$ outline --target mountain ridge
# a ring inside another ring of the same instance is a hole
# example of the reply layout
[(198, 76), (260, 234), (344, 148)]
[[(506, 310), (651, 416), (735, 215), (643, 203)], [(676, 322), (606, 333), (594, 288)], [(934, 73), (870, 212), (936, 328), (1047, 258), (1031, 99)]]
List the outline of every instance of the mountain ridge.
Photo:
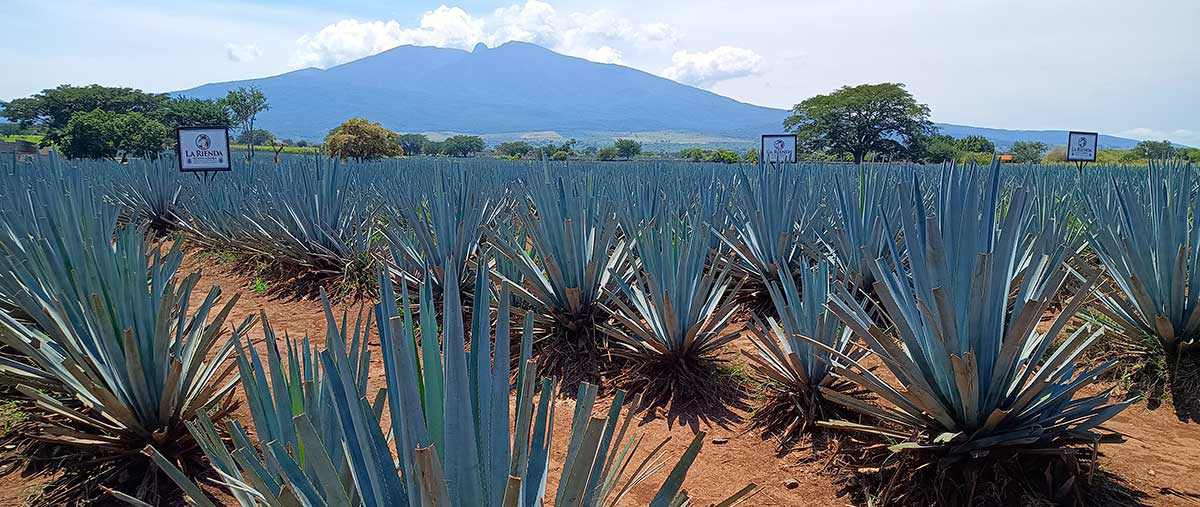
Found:
[[(262, 88), (272, 107), (258, 116), (258, 124), (284, 138), (317, 139), (349, 117), (364, 117), (400, 132), (460, 132), (497, 138), (524, 133), (554, 132), (563, 137), (601, 140), (609, 133), (671, 133), (685, 142), (691, 136), (697, 138), (740, 139), (745, 146), (756, 145), (758, 134), (779, 131), (788, 111), (743, 102), (622, 65), (599, 63), (561, 54), (531, 43), (509, 42), (491, 49), (480, 43), (472, 50), (406, 45), (325, 69), (310, 67), (268, 77), (205, 84), (170, 94), (200, 98), (219, 98), (232, 89), (253, 84)], [(1032, 131), (996, 129), (937, 123), (943, 132), (953, 136), (984, 135), (1003, 148), (1018, 140), (1038, 140), (1052, 145), (1065, 143), (1066, 131)], [(1101, 146), (1123, 148), (1135, 145), (1136, 140), (1103, 135)]]

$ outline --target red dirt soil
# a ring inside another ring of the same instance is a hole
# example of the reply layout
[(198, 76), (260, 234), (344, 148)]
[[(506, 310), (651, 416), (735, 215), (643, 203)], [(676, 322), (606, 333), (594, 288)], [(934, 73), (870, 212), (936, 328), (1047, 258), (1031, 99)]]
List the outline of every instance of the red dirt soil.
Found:
[[(699, 428), (708, 433), (703, 449), (687, 476), (685, 486), (695, 505), (712, 505), (753, 482), (762, 489), (738, 505), (828, 506), (849, 504), (849, 498), (838, 497), (834, 478), (821, 471), (822, 464), (802, 461), (804, 450), (784, 458), (776, 457), (774, 442), (764, 442), (741, 422), (727, 428), (701, 423)], [(1102, 446), (1101, 468), (1117, 475), (1125, 486), (1139, 491), (1146, 505), (1200, 505), (1200, 484), (1195, 481), (1200, 465), (1200, 424), (1179, 423), (1168, 406), (1150, 412), (1141, 402), (1111, 420), (1105, 427), (1128, 435), (1126, 443)], [(226, 325), (232, 326), (264, 310), (278, 335), (311, 336), (317, 344), (324, 343), (325, 318), (319, 301), (282, 301), (255, 294), (244, 278), (228, 273), (224, 267), (189, 255), (181, 272), (202, 268), (203, 275), (192, 298), (197, 304), (214, 284), (221, 287), (226, 298), (239, 293), (241, 298)], [(647, 505), (656, 489), (694, 435), (687, 426), (671, 428), (660, 418), (633, 428), (645, 436), (642, 453), (670, 436), (666, 449), (667, 465), (625, 497), (625, 505)], [(548, 497), (552, 495), (566, 450), (574, 401), (564, 398), (556, 404), (555, 435)], [(27, 505), (28, 499), (47, 479), (43, 477), (24, 477), (15, 473), (0, 478), (0, 506)], [(353, 319), (359, 307), (369, 311), (369, 302), (335, 304), (335, 314), (340, 320), (342, 309)], [(383, 385), (382, 365), (372, 368), (372, 390)], [(244, 404), (234, 415), (249, 426), (249, 414)], [(732, 349), (753, 350), (744, 338), (730, 345)], [(372, 337), (373, 360), (379, 363), (378, 340)], [(252, 339), (261, 339), (261, 328), (256, 325), (251, 334)], [(728, 442), (713, 444), (713, 438), (728, 438)], [(792, 490), (784, 485), (791, 480), (797, 481)]]

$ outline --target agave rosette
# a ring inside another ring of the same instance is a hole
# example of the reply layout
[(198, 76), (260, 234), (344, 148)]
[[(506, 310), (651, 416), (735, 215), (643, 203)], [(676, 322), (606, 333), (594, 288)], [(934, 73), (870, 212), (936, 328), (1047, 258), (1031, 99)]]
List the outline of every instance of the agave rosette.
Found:
[[(467, 349), (455, 268), (447, 265), (441, 330), (445, 346), (438, 345), (438, 323), (432, 306), (432, 283), (422, 283), (419, 341), (405, 287), (398, 299), (387, 276), (380, 278), (382, 296), (375, 318), (381, 342), (387, 388), (370, 396), (366, 384), (366, 365), (370, 359), (356, 324), (353, 336), (335, 324), (326, 302), (330, 336), (316, 363), (307, 348), (299, 354), (289, 345), (289, 363), (300, 361), (305, 366), (284, 366), (273, 351), (264, 369), (253, 351), (242, 362), (263, 458), (240, 429), (234, 426), (235, 451), (231, 453), (215, 439), (216, 431), (203, 417), (193, 428), (208, 445), (206, 451), (241, 505), (301, 503), (307, 505), (539, 505), (551, 494), (557, 505), (615, 505), (630, 489), (660, 467), (661, 445), (640, 461), (633, 459), (642, 439), (626, 436), (632, 417), (620, 418), (625, 394), (617, 393), (606, 417), (592, 416), (598, 390), (589, 384), (581, 386), (558, 490), (546, 491), (554, 413), (553, 379), (537, 379), (537, 361), (525, 361), (516, 373), (518, 395), (514, 413), (510, 411), (509, 313), (511, 309), (507, 290), (500, 293), (494, 341), (489, 318), (472, 318), (471, 346)], [(678, 505), (688, 497), (679, 487), (704, 441), (700, 433), (677, 464), (655, 498), (654, 505)], [(167, 459), (155, 459), (198, 505), (212, 505), (201, 489)], [(527, 320), (520, 348), (522, 359), (528, 359), (532, 343), (532, 324)], [(485, 277), (479, 275), (475, 293), (481, 302), (493, 300)], [(380, 417), (386, 409), (391, 421), (381, 426)], [(540, 382), (542, 396), (534, 395)]]
[(822, 387), (836, 397), (855, 396), (853, 384), (833, 374), (834, 363), (841, 362), (843, 356), (859, 361), (866, 353), (865, 349), (853, 347), (850, 332), (827, 307), (835, 273), (830, 262), (822, 260), (810, 268), (801, 268), (795, 277), (790, 274), (774, 277), (765, 281), (774, 309), (773, 315), (764, 317), (754, 313), (749, 329), (757, 354), (743, 351), (756, 371), (770, 381), (768, 387), (772, 397), (756, 412), (752, 422), (754, 427), (763, 429), (766, 436), (780, 436), (780, 450), (786, 450), (820, 419), (826, 419), (833, 414), (821, 393)]
[(827, 424), (886, 435), (902, 441), (892, 449), (940, 450), (957, 456), (999, 449), (1044, 448), (1092, 442), (1110, 437), (1096, 428), (1135, 400), (1109, 402), (1110, 388), (1092, 396), (1079, 393), (1114, 363), (1110, 361), (1090, 369), (1077, 366), (1074, 359), (1101, 333), (1082, 327), (1064, 337), (1058, 336), (1085, 300), (1094, 280), (1076, 294), (1045, 332), (1038, 331), (1039, 321), (1070, 272), (1064, 259), (1076, 247), (1064, 238), (1044, 249), (1030, 245), (1032, 197), (1024, 187), (1013, 188), (1002, 210), (998, 168), (987, 169), (944, 168), (940, 182), (931, 192), (932, 206), (926, 206), (920, 180), (914, 176), (896, 229), (885, 223), (886, 234), (903, 233), (906, 255), (903, 259), (894, 247), (870, 264), (878, 297), (893, 326), (891, 335), (879, 327), (843, 284), (835, 289), (829, 306), (896, 379), (888, 380), (841, 353), (844, 363), (835, 363), (835, 372), (877, 395), (884, 403), (870, 404), (829, 394), (830, 398), (881, 422), (873, 426), (840, 421)]
[[(200, 276), (198, 272), (177, 280), (182, 255), (176, 243), (165, 252), (151, 249), (138, 230), (129, 227), (113, 236), (108, 208), (96, 202), (79, 179), (49, 180), (29, 193), (40, 206), (31, 234), (19, 234), (9, 225), (0, 239), (0, 278), (28, 322), (0, 311), (0, 341), (22, 356), (22, 362), (0, 357), (0, 369), (21, 393), (37, 404), (33, 424), (25, 432), (34, 438), (75, 448), (83, 455), (128, 458), (144, 445), (155, 445), (174, 458), (194, 465), (194, 447), (184, 424), (202, 410), (210, 410), (218, 420), (230, 412), (236, 377), (234, 365), (227, 361), (233, 350), (232, 340), (225, 340), (223, 327), (238, 297), (221, 304), (220, 290), (214, 287), (193, 311), (188, 300)], [(67, 474), (67, 484), (50, 488), (49, 497), (93, 482), (110, 483), (128, 472), (126, 459), (97, 460), (98, 470), (77, 468), (85, 477)], [(235, 336), (243, 334), (250, 320), (233, 329)]]

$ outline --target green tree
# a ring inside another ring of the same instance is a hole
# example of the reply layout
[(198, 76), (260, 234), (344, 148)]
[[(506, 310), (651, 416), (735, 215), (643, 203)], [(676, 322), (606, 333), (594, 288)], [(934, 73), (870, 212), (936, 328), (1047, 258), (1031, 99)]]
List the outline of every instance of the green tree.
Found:
[(1034, 141), (1018, 141), (1013, 143), (1010, 153), (1013, 155), (1013, 162), (1018, 163), (1036, 163), (1041, 161), (1048, 148), (1045, 143)]
[(171, 132), (166, 126), (151, 117), (138, 113), (124, 113), (118, 120), (118, 134), (120, 138), (118, 146), (123, 158), (132, 157), (151, 159), (156, 158), (173, 143)]
[(958, 147), (962, 150), (967, 152), (982, 153), (995, 153), (995, 145), (985, 137), (977, 135), (971, 135), (958, 140)]
[[(258, 114), (269, 109), (268, 100), (259, 88), (252, 86), (250, 87), (240, 87), (235, 90), (230, 90), (222, 101), (229, 110), (233, 124), (239, 127), (242, 132), (254, 131), (254, 123)], [(254, 144), (250, 144), (248, 149), (247, 160), (252, 160), (254, 153)]]
[(798, 149), (837, 154), (849, 154), (857, 165), (870, 153), (888, 156), (895, 155), (914, 139), (932, 131), (928, 106), (917, 102), (898, 82), (853, 86), (845, 86), (830, 94), (811, 97), (795, 105), (783, 125), (786, 131), (797, 133)]
[(961, 151), (958, 141), (948, 135), (933, 133), (934, 134), (917, 136), (910, 144), (909, 152), (911, 160), (927, 163), (942, 163), (958, 159)]
[(561, 151), (556, 151), (551, 154), (549, 158), (555, 161), (563, 161), (568, 160), (570, 154), (566, 151), (559, 150)]
[(561, 159), (564, 160), (572, 156), (575, 152), (574, 148), (578, 141), (572, 138), (567, 140), (560, 145), (556, 145), (552, 143), (547, 144), (539, 148), (542, 157), (549, 158), (553, 160), (560, 160), (553, 157), (557, 152), (562, 152), (566, 154), (566, 158)]
[(610, 146), (601, 149), (596, 152), (596, 156), (597, 160), (604, 161), (611, 161), (616, 159), (621, 155), (615, 146)]
[(421, 145), (420, 153), (426, 155), (444, 155), (443, 151), (442, 143), (440, 142), (426, 139)]
[(527, 142), (522, 141), (500, 143), (495, 150), (498, 155), (506, 158), (515, 159), (520, 159), (535, 151), (534, 147)]
[(222, 101), (179, 97), (175, 97), (163, 102), (153, 115), (155, 119), (171, 130), (181, 126), (197, 126), (230, 127), (232, 123), (230, 116), (230, 112)]
[(245, 131), (238, 135), (235, 140), (237, 143), (247, 145), (261, 145), (265, 146), (275, 144), (276, 140), (276, 136), (267, 130), (261, 129), (253, 129), (255, 130)]
[(706, 150), (696, 147), (686, 148), (679, 152), (679, 157), (695, 162), (703, 161), (707, 158)]
[(1149, 160), (1159, 160), (1173, 158), (1176, 154), (1176, 148), (1169, 140), (1157, 141), (1150, 141), (1148, 140), (1139, 142), (1132, 151), (1136, 152), (1139, 158)]
[(59, 146), (64, 156), (74, 159), (81, 158), (103, 158), (123, 161), (130, 157), (155, 158), (166, 148), (169, 137), (169, 130), (159, 122), (141, 113), (121, 113), (106, 111), (98, 108), (91, 111), (74, 113), (61, 132)]
[(757, 148), (751, 148), (748, 149), (743, 157), (743, 160), (748, 163), (755, 164), (759, 163), (759, 153)]
[(456, 135), (447, 139), (441, 143), (441, 153), (449, 156), (458, 157), (468, 157), (485, 149), (485, 142), (480, 136)]
[(631, 139), (616, 139), (613, 146), (617, 151), (619, 157), (621, 158), (630, 159), (641, 153), (642, 147), (640, 143)]
[(35, 127), (45, 131), (43, 145), (56, 144), (60, 142), (63, 132), (73, 115), (77, 113), (89, 113), (98, 110), (115, 113), (135, 113), (151, 114), (167, 100), (165, 94), (154, 94), (131, 88), (104, 87), (99, 85), (75, 86), (65, 84), (51, 89), (46, 89), (30, 97), (15, 99), (5, 105), (3, 115), (10, 120), (26, 128)]
[(1124, 164), (1143, 164), (1148, 160), (1144, 157), (1142, 152), (1132, 148), (1127, 150), (1122, 150), (1117, 157), (1117, 162)]
[(405, 155), (412, 156), (422, 154), (425, 146), (430, 141), (424, 134), (401, 134), (396, 138)]
[(330, 155), (344, 159), (350, 158), (358, 161), (393, 156), (400, 156), (405, 154), (397, 141), (397, 134), (383, 127), (378, 123), (369, 121), (363, 118), (352, 118), (330, 131), (325, 140), (325, 147)]
[(718, 149), (711, 152), (707, 161), (713, 162), (730, 164), (740, 162), (741, 160), (740, 156), (734, 151), (726, 149)]
[(1195, 148), (1188, 147), (1179, 150), (1179, 156), (1184, 159), (1190, 161), (1194, 163), (1200, 163), (1200, 148)]

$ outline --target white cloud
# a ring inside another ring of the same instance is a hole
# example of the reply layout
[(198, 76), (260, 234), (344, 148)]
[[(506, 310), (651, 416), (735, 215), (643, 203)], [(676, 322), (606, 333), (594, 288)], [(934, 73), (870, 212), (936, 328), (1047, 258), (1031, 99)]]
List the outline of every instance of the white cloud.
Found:
[(1200, 147), (1200, 131), (1186, 129), (1160, 130), (1143, 127), (1137, 127), (1116, 133), (1117, 136), (1131, 138), (1139, 140), (1153, 140), (1157, 141), (1166, 140), (1177, 143), (1195, 147)]
[(589, 51), (584, 57), (588, 60), (601, 63), (611, 63), (618, 64), (622, 62), (622, 56), (620, 51), (608, 46), (603, 46)]
[(423, 14), (417, 27), (405, 27), (395, 20), (360, 21), (353, 19), (344, 19), (325, 27), (315, 34), (305, 35), (299, 39), (292, 60), (293, 65), (327, 67), (378, 53), (396, 46), (408, 44), (468, 49), (481, 41), (493, 47), (511, 41), (530, 42), (566, 54), (604, 63), (618, 63), (622, 61), (621, 45), (653, 44), (668, 45), (675, 43), (680, 37), (678, 30), (664, 22), (651, 22), (640, 26), (607, 10), (561, 13), (550, 4), (539, 0), (528, 0), (524, 3), (495, 9), (490, 16), (476, 17), (459, 7), (442, 6)]
[(254, 43), (239, 44), (231, 42), (226, 42), (224, 46), (226, 51), (227, 58), (232, 61), (237, 62), (249, 62), (254, 60), (262, 55), (262, 50)]
[(692, 52), (684, 50), (675, 52), (672, 57), (672, 65), (661, 72), (663, 76), (683, 83), (706, 87), (725, 80), (757, 74), (761, 71), (762, 56), (752, 50), (730, 46), (721, 46), (707, 52)]
[(461, 8), (443, 6), (423, 14), (418, 27), (405, 29), (396, 21), (360, 21), (353, 19), (345, 19), (325, 27), (315, 34), (300, 37), (292, 60), (295, 66), (307, 66), (328, 67), (377, 53), (405, 44), (445, 47), (468, 48), (483, 38), (483, 22), (471, 16)]

